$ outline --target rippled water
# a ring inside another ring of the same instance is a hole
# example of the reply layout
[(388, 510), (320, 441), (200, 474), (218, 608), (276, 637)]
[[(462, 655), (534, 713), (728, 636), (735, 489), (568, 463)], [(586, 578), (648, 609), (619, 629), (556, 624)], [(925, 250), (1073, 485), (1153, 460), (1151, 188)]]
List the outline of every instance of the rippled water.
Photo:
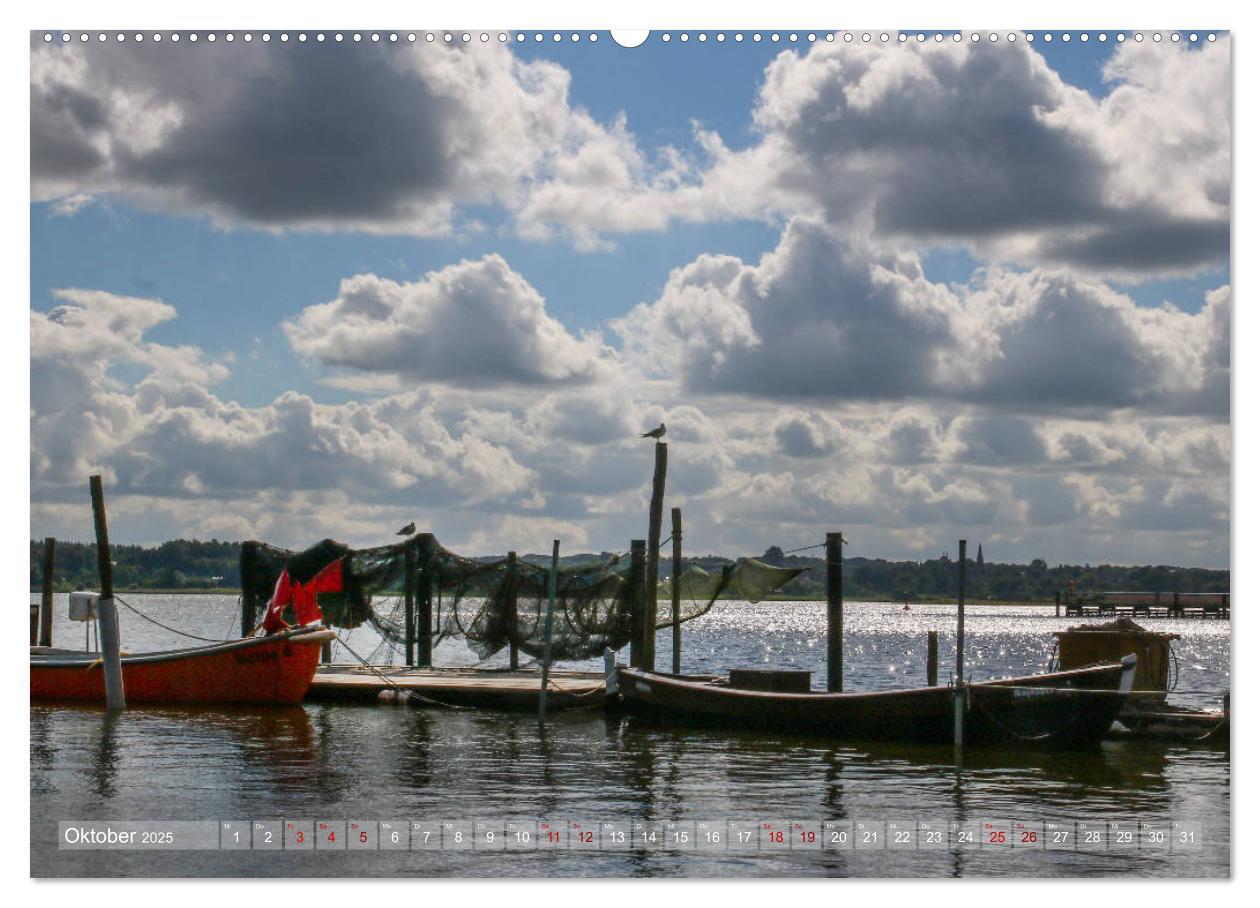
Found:
[[(279, 709), (132, 709), (111, 722), (95, 709), (31, 706), (31, 871), (37, 875), (610, 875), (691, 876), (777, 875), (948, 876), (1223, 876), (1229, 873), (1229, 755), (1214, 748), (1135, 741), (1108, 743), (1095, 753), (1026, 753), (1016, 749), (967, 751), (959, 765), (949, 749), (836, 746), (824, 740), (767, 734), (661, 729), (591, 711), (556, 714), (542, 734), (531, 716), (471, 711), (433, 711), (391, 707), (312, 705)], [(1202, 823), (1203, 850), (1179, 853), (946, 851), (755, 854), (431, 853), (57, 852), (56, 821), (152, 818), (683, 820), (1146, 820)], [(803, 667), (823, 675), (823, 605), (815, 603), (723, 603), (684, 629), (683, 670), (721, 672), (733, 666)], [(922, 684), (928, 629), (941, 631), (942, 681), (953, 664), (953, 608), (917, 605), (908, 615), (897, 606), (858, 603), (846, 606), (846, 689), (884, 689)], [(969, 608), (966, 671), (974, 678), (1042, 670), (1052, 654), (1051, 631), (1072, 623), (1038, 607)], [(1229, 684), (1229, 624), (1215, 621), (1150, 621), (1147, 626), (1179, 633), (1180, 702), (1209, 707)], [(127, 601), (172, 627), (218, 639), (234, 631), (235, 597), (131, 596)], [(135, 652), (187, 643), (122, 609), (124, 647)], [(437, 653), (438, 664), (471, 664), (476, 658), (461, 644), (446, 642)], [(56, 644), (82, 645), (82, 628), (58, 618)], [(350, 646), (366, 656), (379, 643), (362, 628), (347, 635)], [(658, 665), (669, 664), (668, 634), (658, 640)]]

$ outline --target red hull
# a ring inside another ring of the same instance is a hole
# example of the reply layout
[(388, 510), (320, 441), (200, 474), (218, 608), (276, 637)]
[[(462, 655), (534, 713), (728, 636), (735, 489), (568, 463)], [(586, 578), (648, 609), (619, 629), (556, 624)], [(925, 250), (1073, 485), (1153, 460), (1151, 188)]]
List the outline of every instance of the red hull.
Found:
[[(295, 630), (267, 637), (255, 637), (189, 649), (124, 656), (122, 660), (125, 696), (128, 703), (251, 703), (294, 704), (304, 699), (319, 661), (321, 646), (336, 635), (327, 629)], [(104, 701), (104, 679), (98, 655), (31, 648), (30, 689), (31, 700), (71, 700)]]

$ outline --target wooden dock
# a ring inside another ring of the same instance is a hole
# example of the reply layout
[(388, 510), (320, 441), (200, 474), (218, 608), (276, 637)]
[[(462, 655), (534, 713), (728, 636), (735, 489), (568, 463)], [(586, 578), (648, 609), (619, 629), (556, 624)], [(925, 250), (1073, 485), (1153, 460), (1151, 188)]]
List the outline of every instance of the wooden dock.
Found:
[[(1181, 619), (1211, 619), (1228, 620), (1230, 616), (1230, 594), (1138, 592), (1106, 592), (1083, 596), (1068, 596), (1065, 600), (1067, 617), (1136, 617)], [(1056, 605), (1060, 599), (1056, 593)]]
[[(419, 706), (492, 708), (510, 710), (537, 710), (542, 673), (531, 671), (443, 668), (422, 669), (385, 666), (371, 670), (357, 664), (332, 664), (319, 666), (307, 695), (307, 701), (376, 703), (393, 699)], [(605, 699), (605, 682), (602, 673), (552, 670), (549, 676), (547, 702), (549, 710), (583, 707), (603, 707)]]

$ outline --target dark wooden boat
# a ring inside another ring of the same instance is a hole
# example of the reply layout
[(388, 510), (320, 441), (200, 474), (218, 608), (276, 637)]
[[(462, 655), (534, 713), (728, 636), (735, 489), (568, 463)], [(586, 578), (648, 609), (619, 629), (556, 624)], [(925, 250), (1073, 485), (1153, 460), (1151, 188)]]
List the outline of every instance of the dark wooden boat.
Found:
[[(617, 666), (616, 691), (620, 703), (630, 711), (669, 720), (717, 725), (729, 728), (755, 727), (822, 734), (837, 739), (952, 744), (956, 689), (948, 686), (873, 692), (837, 693), (786, 693), (734, 688), (724, 679), (699, 679), (661, 674)], [(1135, 674), (1136, 658), (1130, 654), (1121, 661), (1054, 673), (965, 684), (964, 742), (968, 744), (1020, 743), (1047, 746), (1087, 746), (1099, 743), (1124, 706)]]
[[(123, 655), (121, 662), (127, 703), (238, 703), (291, 704), (303, 701), (319, 661), (322, 644), (335, 638), (335, 631), (318, 626), (297, 628), (268, 636), (250, 637), (217, 644), (166, 651)], [(30, 695), (32, 700), (80, 700), (105, 702), (102, 662), (99, 654), (41, 647), (30, 647)]]

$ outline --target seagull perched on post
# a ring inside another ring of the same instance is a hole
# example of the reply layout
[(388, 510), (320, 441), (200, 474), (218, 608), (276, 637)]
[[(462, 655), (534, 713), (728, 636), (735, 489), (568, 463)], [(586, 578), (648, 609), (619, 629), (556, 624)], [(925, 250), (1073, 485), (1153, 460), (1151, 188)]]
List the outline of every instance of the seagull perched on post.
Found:
[(666, 433), (666, 428), (664, 423), (662, 422), (658, 427), (648, 432), (644, 433), (639, 437), (646, 438), (661, 439)]
[(414, 521), (408, 524), (397, 531), (396, 535), (403, 536), (410, 536), (414, 534), (416, 529)]

